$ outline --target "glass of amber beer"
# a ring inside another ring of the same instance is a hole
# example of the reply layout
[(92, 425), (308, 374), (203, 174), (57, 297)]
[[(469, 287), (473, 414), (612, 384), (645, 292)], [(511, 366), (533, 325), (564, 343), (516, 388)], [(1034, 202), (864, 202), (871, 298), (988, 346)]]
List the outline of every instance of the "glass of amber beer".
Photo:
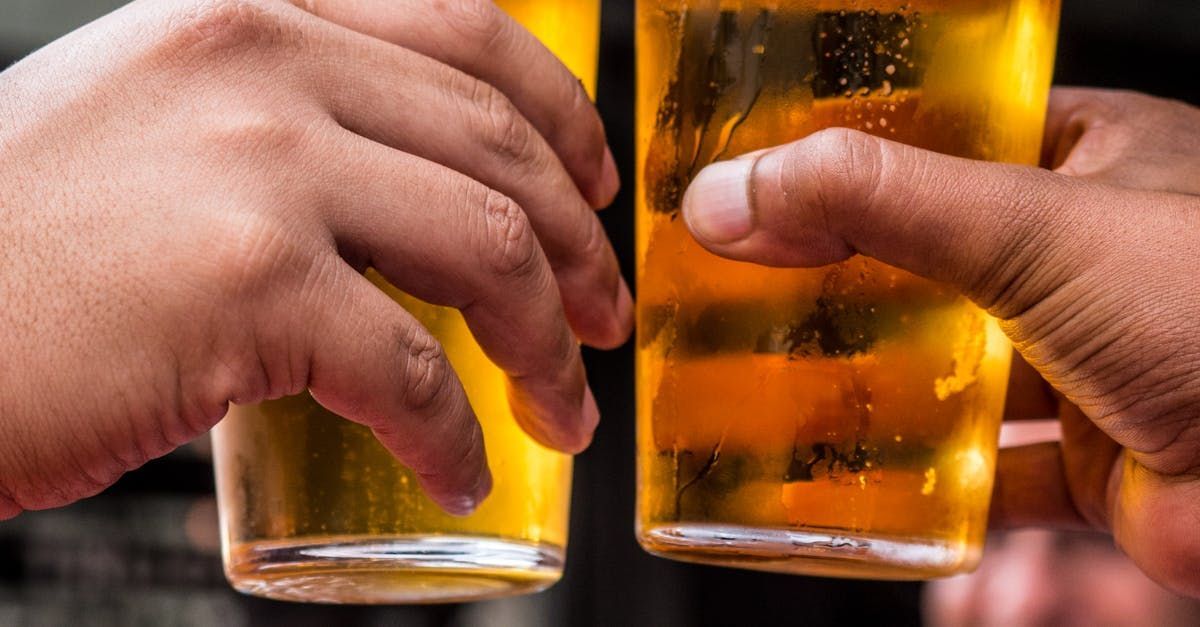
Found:
[[(482, 426), (494, 479), (493, 493), (473, 515), (461, 519), (444, 513), (422, 493), (414, 475), (377, 442), (370, 430), (329, 413), (307, 395), (232, 409), (214, 432), (214, 450), (225, 568), (228, 579), (239, 591), (277, 599), (333, 603), (427, 603), (471, 600), (539, 591), (560, 579), (567, 540), (572, 468), (571, 457), (540, 447), (517, 426), (508, 406), (504, 375), (483, 354), (457, 311), (428, 305), (398, 291), (371, 272), (371, 279), (421, 320), (440, 341), (464, 385)], [(600, 0), (502, 0), (497, 3), (540, 38), (594, 91), (598, 51)]]
[(903, 579), (935, 577), (968, 571), (977, 564), (983, 543), (1011, 352), (997, 322), (954, 290), (863, 257), (820, 269), (773, 269), (716, 258), (694, 243), (679, 215), (681, 196), (692, 178), (709, 163), (792, 141), (826, 127), (847, 127), (932, 150), (969, 158), (1037, 165), (1058, 25), (1059, 0), (637, 0), (639, 195), (637, 230), (639, 293), (638, 385), (638, 539), (651, 553), (682, 560), (813, 575)]

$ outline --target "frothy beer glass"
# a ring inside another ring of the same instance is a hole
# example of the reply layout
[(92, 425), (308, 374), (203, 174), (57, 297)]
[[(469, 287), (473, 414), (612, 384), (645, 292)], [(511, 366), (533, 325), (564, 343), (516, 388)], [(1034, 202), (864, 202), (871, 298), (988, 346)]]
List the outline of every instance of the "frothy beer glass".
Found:
[(1038, 161), (1057, 32), (1059, 0), (639, 0), (637, 8), (639, 185), (638, 538), (647, 551), (670, 558), (756, 569), (831, 576), (905, 579), (944, 576), (973, 569), (983, 546), (1011, 349), (995, 321), (954, 290), (863, 257), (820, 269), (774, 269), (719, 259), (692, 241), (679, 214), (683, 191), (706, 164), (798, 139), (825, 127), (846, 127), (961, 157), (1035, 165)]
[[(371, 279), (413, 314), (439, 339), (464, 385), (482, 426), (494, 479), (494, 492), (473, 515), (460, 519), (444, 513), (420, 491), (415, 476), (377, 442), (370, 430), (327, 412), (308, 395), (233, 409), (214, 432), (214, 450), (225, 566), (228, 579), (240, 591), (277, 599), (337, 603), (426, 603), (470, 600), (538, 591), (560, 579), (567, 541), (572, 465), (570, 457), (543, 448), (519, 429), (509, 409), (503, 373), (485, 357), (456, 310), (431, 306), (397, 291), (372, 272)], [(600, 0), (504, 0), (497, 3), (538, 36), (594, 91), (599, 35)]]

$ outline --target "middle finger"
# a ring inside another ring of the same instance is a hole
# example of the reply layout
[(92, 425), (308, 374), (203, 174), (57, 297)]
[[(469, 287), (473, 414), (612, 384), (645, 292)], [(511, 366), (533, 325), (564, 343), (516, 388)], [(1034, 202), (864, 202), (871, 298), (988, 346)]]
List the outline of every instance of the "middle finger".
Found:
[(520, 207), (502, 194), (448, 168), (387, 147), (345, 131), (338, 131), (332, 144), (323, 148), (326, 175), (315, 183), (322, 192), (321, 212), (341, 254), (359, 267), (372, 266), (399, 289), (428, 302), (460, 309), (471, 331), (488, 357), (506, 373), (512, 383), (513, 412), (527, 432), (545, 445), (572, 453), (586, 449), (599, 418), (593, 397), (588, 392), (580, 350), (564, 316), (553, 274)]

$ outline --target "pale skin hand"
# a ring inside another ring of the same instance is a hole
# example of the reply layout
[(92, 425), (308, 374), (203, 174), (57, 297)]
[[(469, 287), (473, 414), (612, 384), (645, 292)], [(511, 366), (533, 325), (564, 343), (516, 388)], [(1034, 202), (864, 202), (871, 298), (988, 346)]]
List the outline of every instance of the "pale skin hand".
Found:
[(999, 318), (1020, 353), (1044, 379), (1016, 369), (1009, 411), (1031, 417), (1046, 409), (1062, 419), (1064, 441), (1002, 451), (992, 518), (1000, 526), (1047, 526), (1103, 529), (1151, 578), (1183, 594), (1200, 595), (1200, 109), (1131, 93), (1070, 89), (1053, 93), (1043, 165), (1054, 171), (954, 159), (839, 128), (821, 132), (795, 143), (711, 167), (699, 175), (684, 199), (684, 217), (697, 240), (719, 255), (777, 266), (820, 266), (860, 253), (955, 286)]
[(324, 406), (372, 429), (384, 445), (419, 474), (428, 494), (452, 513), (467, 513), (484, 498), (492, 486), (478, 422), (440, 346), (414, 318), (371, 285), (360, 271), (373, 266), (397, 286), (427, 301), (460, 308), (486, 353), (509, 374), (519, 421), (542, 443), (573, 453), (585, 448), (600, 416), (587, 384), (576, 338), (601, 348), (622, 344), (632, 327), (631, 300), (594, 209), (611, 202), (619, 183), (600, 119), (577, 81), (546, 49), (487, 0), (141, 0), (65, 38), (0, 75), (0, 520), (26, 510), (59, 506), (100, 491), (122, 474), (209, 430), (232, 402), (253, 403), (310, 390)]

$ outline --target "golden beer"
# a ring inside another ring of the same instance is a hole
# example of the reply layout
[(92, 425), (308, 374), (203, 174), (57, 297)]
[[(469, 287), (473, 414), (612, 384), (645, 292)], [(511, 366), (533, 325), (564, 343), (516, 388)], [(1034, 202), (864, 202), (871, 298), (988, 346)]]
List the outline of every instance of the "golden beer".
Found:
[[(331, 414), (306, 395), (231, 410), (213, 434), (225, 567), (228, 579), (239, 591), (278, 599), (335, 603), (425, 603), (463, 601), (538, 591), (555, 583), (561, 576), (567, 541), (572, 465), (571, 457), (540, 447), (517, 426), (508, 406), (504, 374), (485, 357), (457, 311), (429, 305), (397, 291), (372, 272), (371, 279), (414, 315), (439, 339), (461, 380), (482, 425), (494, 482), (493, 493), (472, 516), (460, 518), (446, 514), (423, 494), (413, 473), (398, 463), (368, 429)], [(595, 86), (599, 31), (599, 1), (512, 0), (497, 2), (561, 56), (591, 91)]]
[(862, 257), (820, 269), (774, 269), (720, 259), (693, 242), (679, 214), (681, 197), (692, 177), (708, 163), (795, 140), (825, 127), (848, 127), (933, 150), (971, 158), (1037, 165), (1057, 31), (1059, 0), (716, 1), (639, 0), (637, 17), (639, 186), (638, 229), (638, 539), (651, 553), (682, 560), (815, 575), (905, 579), (947, 575), (973, 569), (983, 545), (1011, 348), (994, 320), (952, 289)]

